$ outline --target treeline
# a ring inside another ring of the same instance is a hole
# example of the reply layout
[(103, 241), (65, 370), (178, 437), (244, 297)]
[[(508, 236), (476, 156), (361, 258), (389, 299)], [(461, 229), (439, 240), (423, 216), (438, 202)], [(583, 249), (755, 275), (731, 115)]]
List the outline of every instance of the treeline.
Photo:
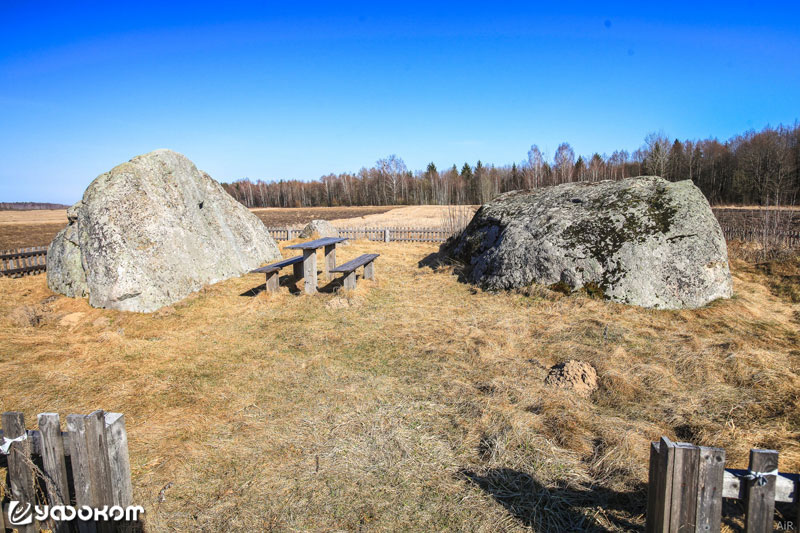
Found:
[(61, 209), (65, 209), (70, 206), (62, 204), (34, 202), (0, 202), (0, 211), (5, 210), (38, 210)]
[(330, 174), (313, 181), (285, 180), (266, 182), (246, 179), (223, 185), (232, 196), (248, 207), (295, 207), (422, 204), (482, 204), (500, 193), (512, 190), (534, 188), (576, 181), (617, 180), (640, 175), (658, 175), (673, 181), (690, 179), (701, 189), (712, 204), (793, 205), (800, 189), (800, 122), (790, 126), (767, 127), (758, 132), (752, 130), (723, 142), (716, 139), (672, 141), (661, 133), (648, 134), (643, 145), (632, 153), (622, 149), (608, 154), (577, 155), (567, 142), (559, 145), (551, 160), (534, 144), (523, 162), (502, 166), (466, 163), (441, 170), (431, 162), (425, 170), (409, 171), (400, 157), (392, 155), (354, 173)]

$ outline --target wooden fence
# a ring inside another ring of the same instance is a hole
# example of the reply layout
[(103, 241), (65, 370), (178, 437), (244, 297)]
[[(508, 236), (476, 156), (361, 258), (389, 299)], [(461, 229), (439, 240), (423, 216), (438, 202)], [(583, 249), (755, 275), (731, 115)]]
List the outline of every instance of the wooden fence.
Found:
[(720, 225), (726, 240), (738, 240), (747, 242), (751, 241), (764, 243), (765, 242), (780, 245), (786, 248), (796, 248), (800, 247), (800, 231), (778, 230), (765, 230), (756, 226), (747, 226), (739, 224), (732, 224), (720, 222)]
[(46, 271), (46, 262), (47, 246), (42, 247), (24, 248), (13, 250), (0, 251), (0, 276), (20, 276), (40, 273)]
[(648, 533), (663, 532), (720, 532), (723, 498), (742, 500), (745, 508), (745, 531), (749, 533), (772, 532), (774, 527), (775, 501), (793, 503), (800, 512), (798, 493), (800, 485), (797, 474), (778, 473), (778, 452), (773, 450), (751, 449), (748, 470), (725, 469), (725, 451), (719, 448), (703, 447), (685, 443), (674, 443), (663, 436), (660, 442), (651, 442), (646, 530)]
[[(453, 233), (441, 228), (384, 227), (386, 228), (344, 228), (338, 229), (339, 236), (350, 239), (363, 239), (371, 241), (394, 242), (445, 242)], [(290, 240), (299, 238), (301, 229), (291, 228), (267, 227), (272, 237), (277, 240)]]
[[(124, 416), (119, 413), (109, 413), (99, 410), (87, 415), (67, 415), (66, 420), (67, 432), (62, 432), (58, 413), (43, 413), (38, 415), (39, 430), (26, 430), (23, 414), (19, 412), (6, 412), (2, 414), (2, 429), (0, 439), (7, 448), (7, 455), (0, 454), (0, 465), (7, 468), (10, 489), (9, 500), (19, 502), (16, 507), (33, 505), (88, 507), (94, 509), (117, 506), (124, 508), (132, 505), (132, 485)], [(105, 531), (132, 530), (131, 523), (97, 521), (97, 529)], [(61, 533), (71, 531), (71, 522), (53, 520), (51, 524), (41, 524), (42, 528)], [(9, 526), (8, 502), (0, 515), (0, 531)], [(23, 533), (39, 531), (37, 524), (13, 526)], [(74, 523), (82, 531), (94, 531), (93, 522)]]

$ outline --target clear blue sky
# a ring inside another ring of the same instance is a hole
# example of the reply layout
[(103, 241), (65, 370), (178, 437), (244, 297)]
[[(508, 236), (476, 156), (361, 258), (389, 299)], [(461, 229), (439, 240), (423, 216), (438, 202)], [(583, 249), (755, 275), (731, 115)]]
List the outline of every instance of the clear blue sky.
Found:
[(292, 2), (212, 3), (194, 2), (55, 2), (0, 0), (0, 201), (47, 201), (73, 203), (95, 176), (136, 155), (161, 147), (180, 151), (218, 180), (287, 178), (314, 179), (327, 172), (355, 171), (395, 152), (414, 170), (434, 161), (440, 168), (464, 161), (503, 164), (522, 161), (533, 142), (552, 155), (558, 143), (568, 140), (579, 154), (638, 148), (647, 132), (660, 130), (676, 138), (727, 137), (751, 129), (800, 119), (800, 9), (797, 2), (773, 3), (640, 2), (610, 6), (597, 2), (504, 3), (428, 2), (304, 3)]

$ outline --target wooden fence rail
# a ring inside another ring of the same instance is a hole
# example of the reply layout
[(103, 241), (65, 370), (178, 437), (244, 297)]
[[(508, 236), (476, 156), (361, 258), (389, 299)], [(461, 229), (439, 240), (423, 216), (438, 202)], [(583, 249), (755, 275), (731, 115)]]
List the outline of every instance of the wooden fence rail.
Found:
[(47, 246), (42, 247), (24, 248), (13, 250), (0, 251), (0, 276), (19, 276), (44, 272), (46, 269), (46, 262)]
[(778, 452), (773, 450), (751, 449), (748, 470), (725, 469), (725, 451), (719, 448), (705, 447), (684, 443), (673, 443), (664, 436), (660, 441), (651, 443), (646, 528), (647, 533), (719, 532), (721, 528), (723, 498), (743, 500), (745, 509), (745, 531), (749, 533), (773, 532), (775, 501), (799, 504), (800, 475), (778, 473)]
[[(30, 506), (58, 506), (67, 505), (97, 509), (115, 506), (125, 508), (132, 505), (132, 485), (124, 416), (119, 413), (108, 413), (99, 410), (86, 415), (67, 415), (66, 420), (66, 431), (62, 431), (58, 413), (43, 413), (38, 415), (39, 430), (26, 430), (24, 416), (19, 412), (6, 412), (2, 414), (2, 429), (0, 440), (8, 447), (6, 455), (0, 454), (0, 467), (6, 466), (10, 488), (9, 502), (4, 502), (0, 520), (0, 532), (10, 526), (10, 502), (15, 500), (17, 508)], [(61, 533), (71, 531), (75, 526), (81, 531), (128, 531), (134, 529), (130, 523), (100, 521), (96, 523), (59, 521), (40, 526)], [(39, 524), (13, 525), (21, 533), (39, 531)]]
[[(444, 242), (451, 236), (452, 232), (439, 228), (386, 227), (379, 228), (344, 228), (338, 229), (339, 236), (350, 239), (363, 239), (371, 241), (394, 242)], [(291, 240), (299, 237), (301, 230), (296, 228), (272, 227), (266, 227), (275, 240)]]

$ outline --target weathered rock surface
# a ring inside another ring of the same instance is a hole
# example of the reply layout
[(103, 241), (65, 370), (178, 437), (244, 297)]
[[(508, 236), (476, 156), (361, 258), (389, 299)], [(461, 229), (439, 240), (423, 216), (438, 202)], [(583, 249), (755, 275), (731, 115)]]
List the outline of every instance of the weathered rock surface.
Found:
[(47, 258), (47, 284), (52, 290), (70, 296), (88, 296), (91, 306), (132, 311), (149, 312), (178, 301), (206, 285), (239, 275), (281, 256), (278, 247), (259, 219), (225, 192), (221, 185), (200, 170), (185, 156), (168, 150), (158, 150), (135, 158), (101, 175), (90, 184), (81, 200), (68, 210), (69, 225), (59, 233), (49, 247)]
[(318, 236), (319, 238), (332, 237), (339, 237), (339, 231), (329, 222), (325, 220), (319, 220), (315, 219), (308, 223), (303, 229), (300, 234), (300, 238), (309, 238)]
[(534, 283), (579, 289), (584, 288), (618, 302), (663, 309), (694, 308), (733, 294), (724, 237), (705, 197), (691, 181), (669, 182), (658, 177), (639, 177), (614, 182), (570, 183), (532, 191), (513, 191), (500, 196), (480, 208), (464, 232), (444, 245), (442, 252), (466, 264), (468, 279), (490, 290), (520, 288)]

